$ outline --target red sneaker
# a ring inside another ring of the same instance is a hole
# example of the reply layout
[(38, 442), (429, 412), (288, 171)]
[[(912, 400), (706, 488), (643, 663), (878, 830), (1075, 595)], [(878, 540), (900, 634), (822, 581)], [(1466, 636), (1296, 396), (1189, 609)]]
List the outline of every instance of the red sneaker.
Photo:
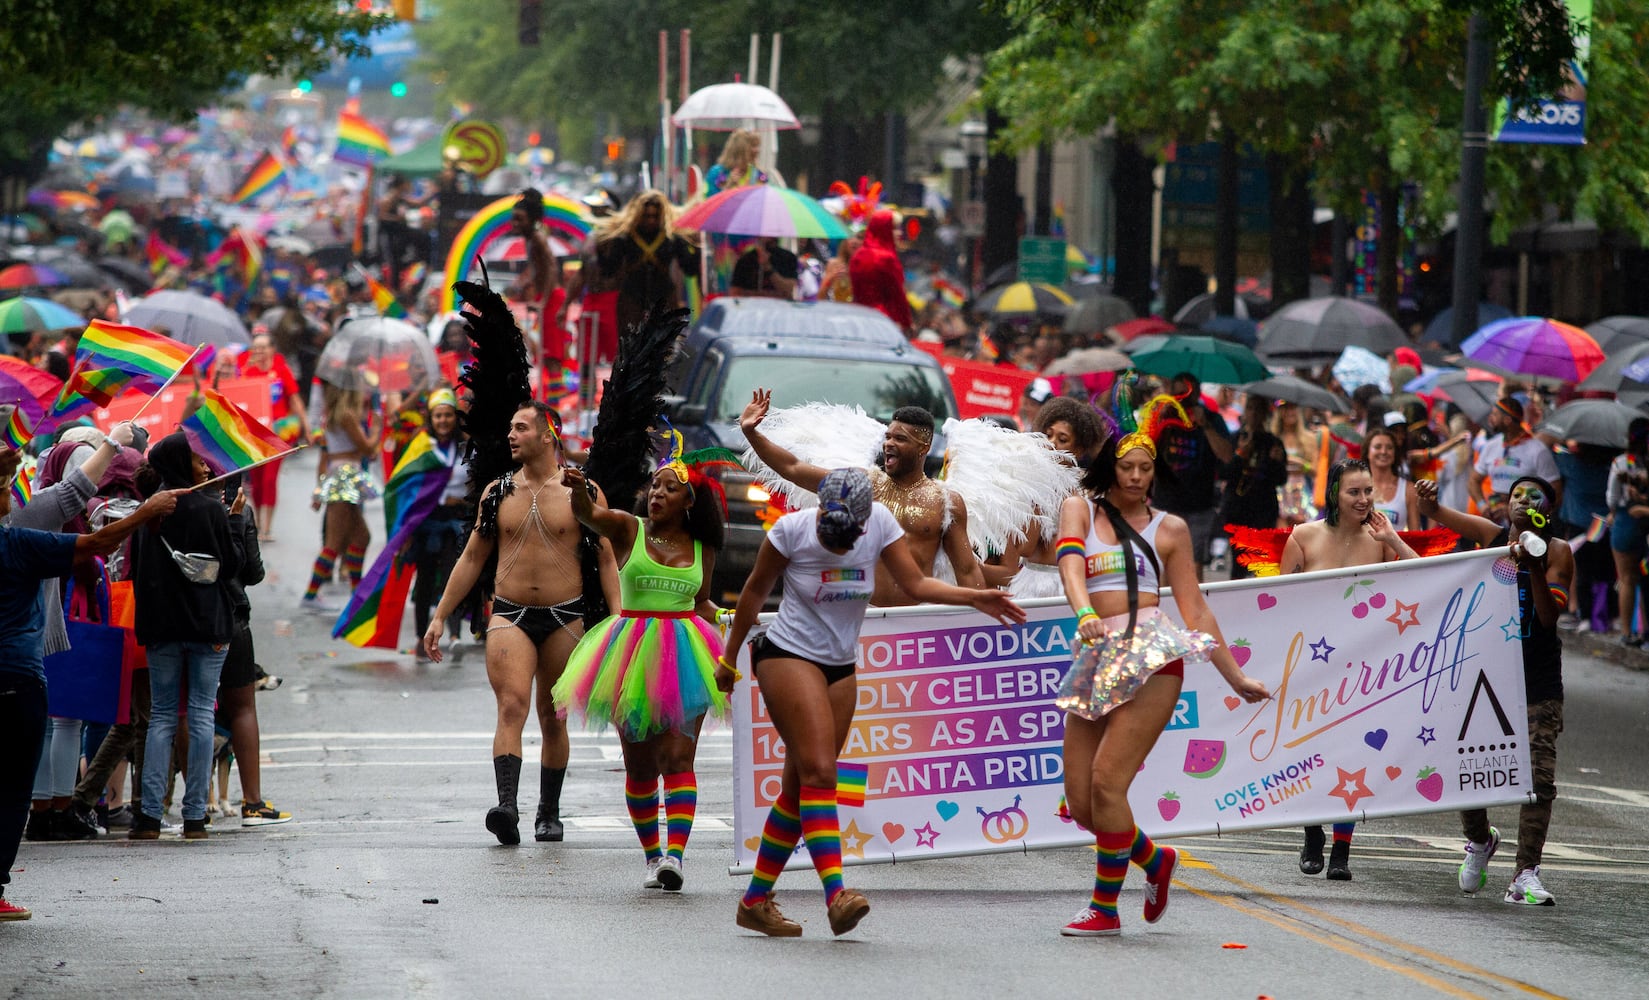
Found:
[(1060, 933), (1064, 936), (1088, 937), (1111, 936), (1120, 935), (1121, 929), (1119, 918), (1113, 915), (1103, 914), (1090, 907), (1080, 911), (1074, 919), (1062, 928)]
[(0, 896), (0, 921), (18, 921), (30, 919), (32, 915), (31, 911), (26, 908), (15, 905)]
[(1168, 907), (1170, 882), (1177, 862), (1177, 850), (1172, 847), (1161, 847), (1161, 863), (1155, 876), (1148, 878), (1145, 888), (1145, 899), (1143, 911), (1144, 920), (1148, 923), (1155, 923), (1161, 919)]

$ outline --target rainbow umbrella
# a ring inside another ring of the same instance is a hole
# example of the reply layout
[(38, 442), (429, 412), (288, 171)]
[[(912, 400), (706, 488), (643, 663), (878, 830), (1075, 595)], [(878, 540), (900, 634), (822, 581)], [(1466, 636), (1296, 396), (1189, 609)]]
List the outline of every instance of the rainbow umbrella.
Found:
[(87, 321), (77, 312), (50, 300), (23, 296), (0, 302), (0, 333), (19, 333), (84, 327)]
[(1464, 355), (1482, 364), (1504, 372), (1555, 379), (1572, 383), (1582, 381), (1605, 360), (1603, 352), (1594, 339), (1582, 329), (1556, 320), (1525, 315), (1497, 321), (1481, 328), (1463, 343), (1461, 350)]
[(55, 269), (41, 265), (27, 264), (16, 264), (0, 270), (0, 289), (13, 289), (37, 287), (52, 287), (65, 286), (71, 283), (69, 278)]
[(842, 222), (815, 199), (795, 190), (768, 184), (754, 184), (724, 191), (687, 210), (676, 222), (677, 228), (690, 231), (756, 237), (842, 239), (849, 235)]
[(1039, 316), (1063, 317), (1074, 304), (1074, 300), (1059, 288), (1040, 282), (1015, 281), (986, 291), (975, 303), (974, 311), (1001, 320), (1035, 318)]

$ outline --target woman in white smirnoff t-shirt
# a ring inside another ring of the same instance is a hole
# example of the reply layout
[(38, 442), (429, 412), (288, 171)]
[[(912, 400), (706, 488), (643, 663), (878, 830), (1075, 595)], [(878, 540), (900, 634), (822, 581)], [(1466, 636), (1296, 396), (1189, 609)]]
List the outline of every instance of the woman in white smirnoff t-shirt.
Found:
[[(956, 587), (922, 575), (908, 549), (902, 530), (888, 508), (872, 501), (869, 477), (857, 468), (829, 472), (818, 486), (819, 507), (782, 516), (769, 532), (740, 596), (726, 648), (736, 656), (778, 579), (784, 578), (784, 595), (775, 621), (752, 645), (751, 661), (769, 713), (786, 749), (781, 791), (765, 822), (753, 878), (735, 914), (738, 926), (773, 936), (800, 936), (801, 925), (784, 917), (771, 899), (772, 887), (802, 837), (824, 886), (831, 930), (836, 936), (851, 930), (870, 909), (864, 894), (843, 887), (836, 799), (837, 759), (850, 730), (856, 702), (855, 660), (860, 632), (880, 560), (905, 592), (920, 602), (971, 606), (1004, 623), (1023, 623), (1026, 614), (1002, 591)], [(739, 675), (725, 658), (715, 674), (719, 688), (730, 692)]]

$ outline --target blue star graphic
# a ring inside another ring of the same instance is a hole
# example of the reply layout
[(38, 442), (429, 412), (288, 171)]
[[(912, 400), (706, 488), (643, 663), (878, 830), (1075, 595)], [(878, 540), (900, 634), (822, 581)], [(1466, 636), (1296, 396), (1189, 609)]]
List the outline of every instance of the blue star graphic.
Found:
[(1509, 618), (1507, 622), (1500, 626), (1506, 641), (1519, 641), (1522, 637), (1522, 630), (1520, 620), (1514, 616)]
[(1422, 727), (1417, 738), (1423, 745), (1428, 745), (1436, 739), (1433, 727)]
[(1318, 641), (1309, 645), (1312, 650), (1312, 660), (1320, 660), (1325, 663), (1329, 663), (1329, 655), (1333, 652), (1335, 647), (1328, 644), (1325, 636), (1321, 636)]

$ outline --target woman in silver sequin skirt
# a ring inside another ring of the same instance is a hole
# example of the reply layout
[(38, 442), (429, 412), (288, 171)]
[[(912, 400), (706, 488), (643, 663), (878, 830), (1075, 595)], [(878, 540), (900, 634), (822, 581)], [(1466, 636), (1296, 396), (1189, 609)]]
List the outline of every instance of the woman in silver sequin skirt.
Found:
[[(1271, 697), (1264, 684), (1244, 674), (1228, 650), (1198, 586), (1189, 530), (1182, 518), (1152, 510), (1148, 501), (1155, 470), (1156, 446), (1152, 433), (1138, 430), (1120, 438), (1114, 432), (1102, 445), (1083, 481), (1083, 492), (1066, 500), (1061, 509), (1058, 561), (1065, 593), (1079, 620), (1077, 649), (1056, 703), (1067, 710), (1064, 749), (1066, 802), (1071, 819), (1095, 835), (1097, 856), (1094, 891), (1087, 906), (1060, 932), (1068, 936), (1106, 936), (1121, 933), (1115, 903), (1130, 860), (1147, 872), (1145, 920), (1153, 923), (1162, 916), (1177, 855), (1172, 847), (1158, 847), (1136, 827), (1128, 801), (1129, 785), (1173, 715), (1187, 660), (1211, 660), (1239, 696), (1254, 703)], [(1188, 629), (1179, 627), (1159, 609), (1158, 583), (1172, 587)], [(1147, 415), (1170, 410), (1179, 413), (1184, 434), (1204, 434), (1169, 397), (1147, 403)]]

